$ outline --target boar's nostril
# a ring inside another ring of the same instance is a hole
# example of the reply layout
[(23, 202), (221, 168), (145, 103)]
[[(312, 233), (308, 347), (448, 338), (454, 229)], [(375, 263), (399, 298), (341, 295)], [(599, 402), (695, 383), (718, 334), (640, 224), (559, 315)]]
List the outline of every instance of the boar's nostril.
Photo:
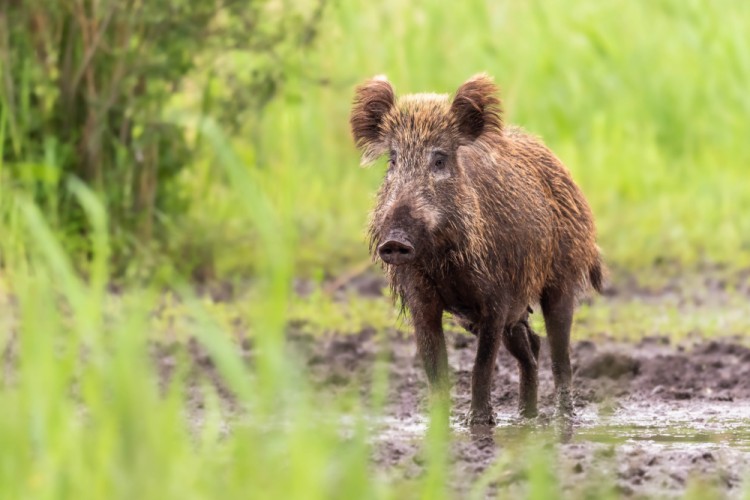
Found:
[(391, 239), (378, 246), (378, 253), (383, 261), (388, 264), (397, 265), (406, 263), (412, 260), (415, 256), (415, 252), (414, 248), (409, 242)]

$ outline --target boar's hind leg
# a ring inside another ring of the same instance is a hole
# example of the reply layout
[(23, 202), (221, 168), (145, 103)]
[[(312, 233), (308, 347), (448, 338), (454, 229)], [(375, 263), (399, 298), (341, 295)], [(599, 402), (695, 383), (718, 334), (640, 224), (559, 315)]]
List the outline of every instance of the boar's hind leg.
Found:
[(442, 316), (443, 310), (437, 300), (427, 301), (420, 300), (410, 304), (410, 308), (413, 320), (418, 351), (422, 360), (432, 394), (438, 396), (447, 398), (449, 393), (449, 378), (446, 345), (442, 325)]
[(503, 343), (508, 351), (515, 357), (518, 363), (520, 379), (519, 402), (519, 413), (526, 418), (531, 418), (537, 415), (538, 368), (537, 363), (540, 342), (539, 338), (531, 329), (526, 321), (521, 321), (512, 326), (505, 329), (503, 333)]
[(572, 373), (569, 352), (570, 336), (575, 300), (573, 292), (556, 289), (545, 289), (541, 298), (541, 304), (546, 326), (551, 355), (553, 375), (555, 383), (557, 396), (557, 411), (560, 416), (573, 416), (573, 405), (571, 397), (571, 383)]

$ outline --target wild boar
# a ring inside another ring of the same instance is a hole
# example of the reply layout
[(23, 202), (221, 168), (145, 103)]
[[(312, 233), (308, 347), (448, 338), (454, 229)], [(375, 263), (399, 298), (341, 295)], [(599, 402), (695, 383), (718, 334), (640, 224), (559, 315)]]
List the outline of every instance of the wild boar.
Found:
[(493, 368), (502, 343), (517, 360), (520, 372), (519, 412), (527, 418), (537, 415), (537, 362), (540, 340), (530, 329), (527, 321), (530, 304), (541, 305), (550, 347), (558, 414), (573, 415), (569, 345), (574, 308), (578, 297), (592, 288), (601, 292), (604, 271), (590, 206), (566, 168), (538, 138), (503, 122), (497, 87), (489, 76), (480, 73), (462, 84), (453, 97), (431, 93), (407, 95), (397, 98), (389, 81), (379, 76), (357, 87), (350, 119), (353, 137), (362, 154), (363, 165), (388, 154), (388, 166), (369, 225), (370, 252), (382, 262), (391, 290), (411, 316), (417, 344), (432, 391), (445, 396), (449, 389), (447, 353), (442, 324), (443, 312), (452, 313), (479, 337), (472, 377), (471, 409), (467, 418), (469, 425), (493, 425), (495, 421), (490, 399)]

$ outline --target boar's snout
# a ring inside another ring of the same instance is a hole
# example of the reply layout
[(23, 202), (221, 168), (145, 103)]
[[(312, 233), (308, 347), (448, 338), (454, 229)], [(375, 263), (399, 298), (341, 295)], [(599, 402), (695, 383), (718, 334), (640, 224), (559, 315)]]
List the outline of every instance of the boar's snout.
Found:
[(401, 265), (412, 261), (415, 257), (415, 249), (405, 234), (401, 231), (393, 231), (386, 237), (384, 242), (378, 246), (377, 250), (380, 257), (385, 263), (392, 265)]

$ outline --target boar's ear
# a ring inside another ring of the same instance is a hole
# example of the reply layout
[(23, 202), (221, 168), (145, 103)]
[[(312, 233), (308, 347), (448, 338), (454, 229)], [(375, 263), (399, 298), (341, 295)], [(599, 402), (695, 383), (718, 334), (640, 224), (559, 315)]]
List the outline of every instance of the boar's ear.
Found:
[(455, 119), (460, 133), (469, 140), (474, 140), (484, 133), (501, 131), (502, 125), (500, 101), (497, 96), (498, 88), (487, 74), (479, 74), (472, 77), (459, 87), (451, 105), (451, 112)]
[(365, 82), (356, 89), (350, 120), (350, 124), (353, 136), (357, 146), (362, 152), (362, 165), (366, 165), (372, 162), (387, 151), (387, 145), (384, 140), (382, 130), (382, 120), (395, 104), (395, 94), (393, 88), (384, 76), (379, 76)]

